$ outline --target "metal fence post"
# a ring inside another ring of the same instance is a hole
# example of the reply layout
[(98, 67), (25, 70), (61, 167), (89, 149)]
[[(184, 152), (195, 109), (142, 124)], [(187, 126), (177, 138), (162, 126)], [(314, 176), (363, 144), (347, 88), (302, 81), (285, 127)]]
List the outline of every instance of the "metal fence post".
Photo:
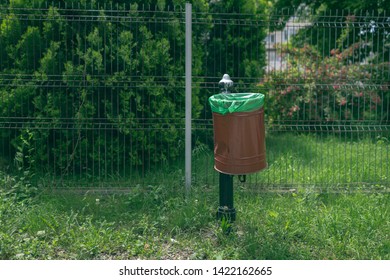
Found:
[(185, 76), (186, 74), (185, 81), (185, 180), (186, 196), (188, 197), (191, 187), (191, 129), (192, 107), (192, 6), (190, 3), (186, 3), (185, 10), (185, 20), (186, 24), (185, 33)]

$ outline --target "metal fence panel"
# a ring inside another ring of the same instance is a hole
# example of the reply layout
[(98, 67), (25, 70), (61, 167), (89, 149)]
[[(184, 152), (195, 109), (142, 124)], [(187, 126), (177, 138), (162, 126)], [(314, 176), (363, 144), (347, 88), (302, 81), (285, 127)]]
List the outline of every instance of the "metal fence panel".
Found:
[[(218, 37), (218, 30), (231, 26), (231, 36), (225, 36), (218, 53), (237, 48), (238, 54), (248, 51), (232, 42), (231, 37), (247, 35), (252, 40), (254, 33), (258, 35), (257, 43), (250, 50), (250, 56), (261, 62), (261, 43), (265, 46), (266, 62), (265, 73), (259, 77), (248, 77), (237, 67), (227, 62), (235, 58), (228, 56), (214, 56), (210, 59), (215, 66), (211, 72), (218, 74), (199, 77), (203, 82), (198, 84), (205, 96), (217, 93), (216, 83), (224, 72), (229, 73), (234, 81), (238, 82), (238, 92), (261, 92), (265, 94), (266, 124), (267, 132), (266, 143), (269, 168), (265, 171), (248, 176), (248, 182), (243, 186), (258, 190), (285, 189), (295, 189), (302, 186), (323, 190), (357, 189), (384, 190), (389, 184), (389, 114), (390, 110), (389, 97), (390, 68), (389, 59), (389, 18), (384, 12), (380, 15), (365, 12), (329, 11), (318, 14), (303, 9), (298, 11), (280, 11), (266, 17), (253, 18), (253, 15), (231, 14), (227, 17), (218, 13), (213, 20), (213, 25), (218, 26), (210, 35), (209, 43), (213, 41), (213, 36)], [(216, 172), (210, 172), (213, 166), (212, 141), (207, 148), (203, 146), (204, 141), (193, 151), (198, 157), (198, 168), (195, 172), (195, 178), (203, 183), (217, 184)], [(205, 116), (195, 121), (195, 135), (212, 137), (211, 113), (205, 110)], [(261, 39), (261, 35), (250, 29), (262, 27), (267, 30), (265, 38)], [(193, 25), (204, 23), (203, 15), (197, 15)], [(208, 106), (206, 99), (204, 105)]]
[[(97, 188), (106, 187), (115, 188), (161, 183), (166, 177), (164, 172), (183, 163), (184, 139), (184, 76), (184, 44), (180, 37), (184, 32), (184, 15), (182, 9), (162, 11), (147, 7), (107, 5), (93, 9), (78, 4), (68, 6), (48, 4), (44, 7), (18, 8), (4, 5), (0, 12), (0, 20), (4, 37), (0, 65), (0, 82), (2, 105), (0, 120), (1, 134), (1, 156), (11, 163), (17, 153), (21, 155), (17, 163), (27, 169), (31, 168), (52, 186), (59, 187), (67, 186)], [(11, 39), (17, 44), (13, 49)], [(171, 34), (167, 39), (164, 34)]]
[[(0, 16), (0, 103), (0, 156), (3, 168), (12, 172), (19, 168), (34, 171), (41, 182), (52, 187), (92, 188), (101, 190), (126, 189), (135, 185), (162, 184), (178, 180), (184, 184), (185, 46), (185, 13), (180, 7), (162, 9), (151, 7), (109, 5), (90, 7), (80, 4), (66, 5), (48, 3), (37, 7), (19, 8), (1, 3)], [(277, 12), (271, 16), (217, 11), (206, 13), (194, 10), (192, 15), (193, 45), (193, 113), (192, 128), (193, 148), (192, 179), (194, 184), (217, 184), (216, 173), (213, 169), (213, 132), (208, 97), (218, 92), (218, 82), (224, 73), (229, 73), (235, 83), (235, 92), (261, 92), (265, 94), (267, 159), (269, 167), (266, 171), (251, 175), (244, 187), (256, 189), (293, 189), (301, 186), (319, 189), (342, 188), (356, 189), (365, 186), (381, 191), (389, 185), (390, 59), (389, 43), (390, 21), (386, 14), (341, 11), (316, 14), (306, 10)]]

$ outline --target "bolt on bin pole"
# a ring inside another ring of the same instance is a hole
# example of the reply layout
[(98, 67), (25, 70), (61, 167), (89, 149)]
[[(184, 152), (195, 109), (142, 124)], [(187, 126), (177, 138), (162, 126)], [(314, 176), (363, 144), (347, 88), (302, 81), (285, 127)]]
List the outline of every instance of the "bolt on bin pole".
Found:
[[(233, 198), (233, 175), (227, 174), (220, 172), (219, 175), (219, 205), (217, 213), (217, 219), (221, 219), (224, 218), (229, 221), (235, 221), (236, 217), (236, 211), (234, 207)], [(221, 93), (226, 94), (230, 94), (230, 89), (233, 85), (233, 82), (228, 74), (224, 74), (222, 78), (219, 83), (219, 87), (221, 91)]]

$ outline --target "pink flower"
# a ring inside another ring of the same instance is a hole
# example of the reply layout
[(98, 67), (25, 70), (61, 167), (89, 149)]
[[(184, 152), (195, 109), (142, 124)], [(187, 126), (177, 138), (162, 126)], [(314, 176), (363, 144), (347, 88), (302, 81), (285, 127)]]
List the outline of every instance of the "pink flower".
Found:
[(377, 96), (372, 97), (372, 102), (376, 104), (382, 103), (381, 102), (381, 98), (380, 97), (376, 95)]
[(295, 112), (300, 110), (299, 106), (295, 105), (290, 108), (290, 112)]
[(330, 53), (332, 56), (336, 55), (337, 53), (338, 55), (340, 51), (337, 49), (332, 49)]
[(355, 93), (355, 97), (362, 97), (363, 96), (363, 92), (358, 92), (360, 93)]

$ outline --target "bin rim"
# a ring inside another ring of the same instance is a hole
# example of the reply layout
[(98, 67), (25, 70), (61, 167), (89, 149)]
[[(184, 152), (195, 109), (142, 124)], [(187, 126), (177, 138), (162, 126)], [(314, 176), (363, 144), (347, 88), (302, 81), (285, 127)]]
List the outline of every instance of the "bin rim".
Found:
[(209, 97), (209, 101), (212, 111), (216, 113), (219, 113), (223, 115), (230, 113), (241, 112), (249, 112), (257, 110), (263, 107), (264, 103), (264, 98), (265, 98), (264, 94), (260, 93), (230, 93), (226, 94), (221, 92), (220, 94), (216, 94)]

